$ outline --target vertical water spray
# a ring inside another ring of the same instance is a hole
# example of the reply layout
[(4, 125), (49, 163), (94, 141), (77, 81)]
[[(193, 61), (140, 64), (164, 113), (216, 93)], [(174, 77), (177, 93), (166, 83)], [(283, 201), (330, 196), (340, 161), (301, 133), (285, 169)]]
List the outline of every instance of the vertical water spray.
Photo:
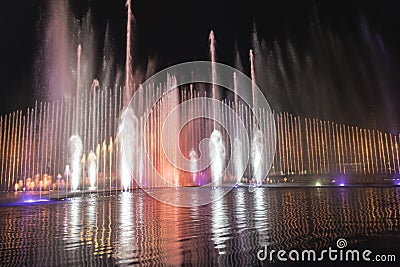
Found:
[(102, 185), (103, 189), (103, 193), (104, 193), (106, 186), (106, 177), (107, 175), (106, 170), (107, 152), (107, 148), (106, 143), (107, 142), (103, 141), (102, 146), (102, 171), (103, 181)]
[(100, 144), (97, 144), (96, 149), (95, 160), (96, 158), (96, 185), (98, 190), (99, 190), (99, 186), (98, 173), (97, 168), (101, 169), (100, 168), (100, 164), (99, 166), (100, 158), (100, 153), (101, 147), (100, 149)]
[(224, 146), (221, 133), (217, 130), (214, 130), (211, 135), (209, 144), (211, 164), (212, 179), (213, 187), (218, 187), (222, 186), (222, 175), (224, 170), (225, 150), (225, 146)]
[(127, 16), (126, 41), (125, 77), (125, 89), (123, 97), (123, 103), (124, 109), (121, 115), (121, 120), (118, 127), (119, 157), (119, 174), (121, 181), (121, 188), (123, 191), (127, 191), (131, 184), (134, 166), (135, 156), (134, 158), (135, 138), (137, 138), (138, 124), (137, 119), (133, 111), (128, 105), (132, 92), (132, 63), (131, 46), (132, 24), (134, 19), (131, 8), (131, 0), (126, 0)]
[(220, 98), (219, 93), (217, 89), (216, 82), (216, 69), (215, 64), (216, 60), (215, 41), (215, 36), (213, 31), (210, 31), (209, 39), (210, 43), (210, 54), (212, 65), (212, 97), (218, 99)]
[(81, 160), (81, 164), (82, 176), (82, 182), (81, 186), (82, 184), (81, 190), (84, 190), (85, 188), (85, 181), (86, 177), (85, 173), (86, 165), (86, 155), (83, 153)]
[(71, 178), (71, 190), (74, 191), (78, 190), (80, 180), (81, 172), (81, 166), (80, 166), (82, 154), (82, 143), (81, 139), (78, 135), (74, 135), (70, 137), (69, 142), (69, 154), (70, 158)]
[(135, 154), (134, 152), (137, 147), (136, 141), (141, 139), (138, 139), (138, 120), (134, 114), (133, 110), (129, 107), (124, 110), (121, 119), (122, 123), (120, 123), (118, 131), (118, 139), (120, 143), (120, 152), (119, 173), (121, 181), (121, 188), (123, 191), (127, 191), (131, 183), (134, 166)]
[[(9, 127), (7, 124), (7, 113), (4, 118), (4, 130), (2, 130), (2, 133), (4, 132), (4, 134), (2, 134), (2, 140), (1, 153), (1, 168), (0, 172), (1, 178), (5, 177), (5, 170), (6, 172), (5, 165), (5, 158), (7, 155), (6, 153), (5, 155), (6, 140), (7, 134), (7, 130)], [(4, 185), (3, 182), (4, 182), (3, 179), (1, 179), (0, 184), (0, 185), (2, 189)]]
[(127, 16), (126, 42), (126, 47), (125, 78), (125, 84), (124, 103), (124, 107), (129, 102), (132, 92), (131, 85), (132, 87), (132, 64), (131, 45), (132, 23), (134, 18), (132, 13), (131, 6), (131, 0), (126, 0)]
[[(211, 167), (212, 177), (212, 182), (214, 187), (218, 187), (221, 186), (221, 181), (222, 175), (224, 168), (225, 152), (225, 148), (221, 132), (217, 128), (217, 123), (218, 122), (214, 121), (214, 129), (211, 134), (209, 146), (210, 150)], [(216, 69), (215, 64), (216, 60), (215, 41), (214, 31), (211, 31), (209, 36), (210, 46), (210, 52), (212, 68), (212, 98), (219, 99), (220, 97), (216, 84)], [(217, 111), (215, 105), (212, 112), (215, 119)]]
[(192, 149), (189, 154), (190, 160), (190, 169), (192, 177), (192, 181), (195, 185), (196, 182), (197, 176), (197, 162), (198, 156), (195, 150), (193, 149)]
[[(263, 169), (262, 162), (264, 162), (263, 153), (263, 134), (259, 128), (258, 125), (255, 114), (253, 114), (253, 128), (251, 146), (251, 162), (253, 178), (255, 179), (256, 185), (261, 185), (263, 179), (262, 175), (263, 173)], [(256, 82), (255, 73), (254, 59), (253, 50), (250, 49), (249, 53), (250, 61), (251, 72), (252, 88), (252, 93), (253, 111), (257, 113), (258, 109), (257, 104), (255, 96), (255, 86)]]
[(109, 157), (109, 177), (110, 181), (109, 182), (109, 187), (111, 191), (112, 188), (112, 164), (113, 148), (113, 144), (112, 137), (110, 137), (110, 142), (108, 147)]
[(398, 143), (398, 139), (396, 135), (395, 137), (395, 148), (396, 152), (397, 164), (397, 174), (399, 174), (400, 172), (400, 163), (399, 152)]
[(80, 91), (81, 73), (81, 50), (82, 52), (81, 44), (79, 44), (77, 48), (77, 74), (76, 91), (76, 95), (78, 96), (80, 95)]
[[(245, 165), (243, 157), (242, 144), (240, 137), (236, 135), (233, 146), (233, 161), (234, 175), (238, 183), (239, 182), (240, 182), (242, 178), (243, 174), (245, 170)], [(236, 72), (233, 73), (234, 96), (234, 108), (236, 113), (239, 113), (239, 103), (238, 96), (237, 79)], [(238, 126), (237, 124), (235, 128)]]
[(50, 16), (44, 20), (45, 25), (44, 25), (43, 43), (38, 51), (35, 67), (37, 72), (36, 79), (37, 87), (46, 90), (46, 95), (48, 100), (53, 100), (63, 96), (70, 96), (73, 91), (74, 85), (70, 83), (73, 79), (71, 69), (73, 58), (73, 49), (71, 49), (70, 31), (69, 26), (71, 22), (69, 19), (69, 7), (67, 1), (49, 1), (47, 13)]
[(238, 96), (237, 79), (237, 76), (235, 71), (233, 74), (233, 78), (234, 94), (234, 108), (236, 113), (238, 113), (238, 107), (239, 103)]
[(87, 172), (89, 179), (89, 189), (91, 190), (95, 189), (96, 184), (97, 172), (97, 164), (96, 166), (97, 159), (95, 153), (91, 150), (89, 153), (87, 161)]
[(255, 74), (254, 57), (253, 51), (251, 48), (249, 52), (250, 66), (251, 71), (252, 89), (252, 99), (253, 109), (256, 110), (257, 110), (257, 105), (255, 95), (255, 85), (256, 81)]
[(238, 136), (234, 140), (233, 153), (234, 173), (234, 175), (237, 180), (237, 182), (240, 182), (242, 178), (242, 176), (245, 170), (245, 165), (243, 155), (242, 143)]
[(263, 164), (262, 166), (263, 160), (263, 135), (261, 131), (257, 130), (253, 132), (253, 137), (251, 145), (251, 160), (252, 166), (253, 176), (257, 185), (261, 185), (262, 181), (264, 177), (262, 177), (263, 171)]
[(311, 166), (310, 148), (309, 139), (308, 121), (308, 119), (307, 118), (304, 119), (305, 123), (305, 129), (306, 145), (307, 155), (308, 163), (307, 172), (310, 172)]

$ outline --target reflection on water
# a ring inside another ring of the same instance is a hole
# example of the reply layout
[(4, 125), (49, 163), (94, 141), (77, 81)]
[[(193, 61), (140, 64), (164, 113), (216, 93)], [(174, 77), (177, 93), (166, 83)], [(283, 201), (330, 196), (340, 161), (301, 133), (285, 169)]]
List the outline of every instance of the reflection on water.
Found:
[[(111, 196), (89, 195), (73, 198), (66, 202), (38, 205), (5, 206), (0, 208), (0, 256), (2, 264), (49, 266), (49, 265), (130, 264), (141, 263), (145, 265), (179, 265), (186, 264), (203, 265), (230, 264), (249, 265), (259, 264), (256, 255), (261, 246), (267, 245), (275, 249), (314, 249), (321, 250), (335, 244), (337, 238), (345, 238), (351, 247), (368, 247), (377, 251), (388, 249), (395, 254), (400, 240), (400, 188), (323, 188), (291, 189), (287, 188), (265, 189), (259, 188), (252, 192), (241, 188), (235, 189), (224, 197), (206, 206), (186, 208), (180, 208), (167, 205), (153, 199), (141, 191), (119, 193)], [(191, 200), (195, 202), (199, 195), (193, 194)], [(166, 190), (165, 194), (173, 193)]]
[[(121, 240), (118, 243), (118, 251), (117, 253), (118, 263), (128, 263), (130, 259), (134, 259), (134, 253), (137, 249), (137, 245), (134, 238), (134, 224), (133, 220), (134, 218), (133, 214), (132, 195), (127, 192), (122, 192), (120, 196), (120, 203), (118, 212), (119, 216), (118, 240)], [(139, 202), (137, 208), (140, 213), (142, 210), (142, 202)]]
[(226, 254), (226, 246), (225, 241), (230, 239), (229, 232), (229, 222), (225, 212), (227, 211), (224, 207), (224, 198), (222, 198), (223, 194), (220, 189), (216, 189), (214, 193), (217, 195), (216, 200), (211, 204), (212, 214), (212, 221), (211, 230), (213, 235), (212, 240), (213, 240), (215, 249), (217, 248), (218, 254)]

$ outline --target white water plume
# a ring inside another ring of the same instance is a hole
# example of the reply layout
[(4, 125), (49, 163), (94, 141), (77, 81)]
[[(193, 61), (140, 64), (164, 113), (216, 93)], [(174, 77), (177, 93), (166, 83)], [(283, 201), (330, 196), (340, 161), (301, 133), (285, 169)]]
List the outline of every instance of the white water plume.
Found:
[(197, 172), (197, 162), (198, 156), (195, 150), (192, 149), (190, 152), (189, 156), (190, 158), (190, 170), (192, 174), (193, 182), (194, 183), (196, 182)]
[(79, 185), (80, 181), (81, 171), (81, 164), (82, 153), (83, 147), (81, 138), (77, 135), (74, 135), (70, 137), (69, 142), (69, 149), (71, 173), (71, 190), (74, 191), (78, 190)]
[(253, 172), (253, 176), (256, 180), (256, 184), (259, 185), (261, 184), (264, 177), (263, 176), (263, 168), (262, 163), (264, 162), (263, 159), (263, 135), (261, 131), (260, 130), (256, 130), (255, 132), (254, 130), (253, 138), (251, 144), (251, 164)]
[(138, 122), (137, 118), (134, 114), (132, 108), (128, 107), (123, 112), (121, 118), (122, 118), (121, 122), (119, 126), (118, 135), (120, 142), (120, 152), (119, 169), (119, 173), (121, 181), (121, 187), (123, 191), (127, 191), (130, 186), (132, 178), (135, 155), (135, 149), (137, 149), (137, 145), (136, 145), (138, 137), (137, 135), (138, 129)]
[(235, 138), (234, 140), (233, 153), (233, 159), (234, 175), (236, 178), (239, 183), (241, 179), (245, 169), (245, 165), (244, 161), (242, 144), (241, 140), (239, 138)]
[(97, 166), (96, 164), (97, 158), (94, 152), (92, 151), (89, 152), (87, 163), (87, 171), (89, 179), (90, 187), (92, 189), (96, 186), (97, 170)]
[(209, 146), (210, 152), (211, 167), (212, 177), (212, 181), (213, 187), (220, 187), (222, 184), (222, 176), (224, 171), (225, 151), (225, 147), (222, 138), (221, 132), (217, 130), (214, 130), (211, 135), (210, 140)]

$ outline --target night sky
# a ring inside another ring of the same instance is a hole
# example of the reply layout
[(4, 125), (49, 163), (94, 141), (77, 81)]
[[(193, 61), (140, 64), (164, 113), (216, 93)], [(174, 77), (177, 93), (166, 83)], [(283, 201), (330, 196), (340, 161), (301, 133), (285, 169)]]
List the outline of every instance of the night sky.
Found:
[[(400, 6), (398, 1), (321, 1), (174, 1), (152, 1), (138, 0), (132, 2), (132, 10), (135, 17), (134, 52), (135, 71), (146, 70), (149, 57), (156, 63), (155, 71), (173, 64), (193, 60), (209, 60), (208, 36), (211, 29), (215, 31), (217, 42), (217, 60), (234, 67), (236, 58), (235, 47), (239, 53), (243, 71), (249, 75), (248, 50), (254, 46), (252, 33), (255, 25), (260, 49), (255, 51), (259, 56), (258, 82), (273, 108), (279, 111), (288, 111), (303, 116), (312, 116), (367, 127), (375, 127), (397, 133), (400, 128), (400, 109), (397, 104), (400, 96), (399, 62), (400, 58), (400, 21), (398, 17)], [(38, 85), (36, 75), (40, 75), (37, 64), (38, 51), (41, 47), (48, 0), (23, 0), (2, 2), (0, 18), (2, 27), (1, 36), (1, 71), (0, 114), (33, 106), (35, 100), (45, 100), (45, 90)], [(79, 20), (91, 9), (97, 47), (92, 48), (98, 52), (102, 50), (105, 28), (109, 22), (116, 68), (124, 69), (125, 43), (126, 16), (125, 1), (118, 0), (100, 1), (69, 0), (70, 15)], [(277, 57), (277, 50), (283, 54)]]

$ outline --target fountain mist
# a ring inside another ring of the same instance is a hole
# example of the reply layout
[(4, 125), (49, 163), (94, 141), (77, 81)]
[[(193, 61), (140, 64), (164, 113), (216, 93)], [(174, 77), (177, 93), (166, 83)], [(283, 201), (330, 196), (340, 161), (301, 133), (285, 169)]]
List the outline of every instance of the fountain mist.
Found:
[(69, 151), (70, 157), (71, 179), (71, 190), (74, 191), (78, 190), (79, 184), (80, 184), (81, 170), (82, 147), (82, 142), (81, 138), (77, 135), (73, 135), (69, 140)]
[(190, 160), (190, 170), (192, 174), (193, 182), (194, 183), (196, 183), (197, 173), (197, 162), (198, 156), (195, 150), (192, 149), (189, 154)]
[(245, 166), (243, 155), (242, 143), (239, 138), (235, 138), (234, 140), (233, 151), (234, 171), (234, 175), (237, 179), (238, 182), (240, 182), (242, 178), (243, 174), (245, 170)]
[(127, 191), (130, 187), (133, 173), (134, 169), (135, 155), (135, 151), (137, 148), (136, 140), (140, 140), (138, 134), (138, 121), (131, 108), (127, 107), (123, 112), (121, 116), (122, 123), (119, 125), (118, 138), (120, 146), (119, 148), (120, 150), (119, 173), (121, 181), (121, 186), (122, 190)]
[(95, 153), (91, 150), (89, 153), (87, 161), (87, 171), (89, 179), (90, 189), (94, 189), (96, 185), (97, 175), (97, 164), (96, 166), (97, 159)]
[(221, 133), (217, 130), (214, 130), (211, 135), (210, 140), (209, 146), (210, 152), (211, 166), (212, 178), (212, 182), (214, 187), (218, 187), (222, 186), (222, 181), (225, 163), (225, 148), (222, 137)]
[(255, 179), (257, 185), (261, 185), (263, 178), (263, 166), (262, 162), (265, 160), (263, 156), (263, 134), (260, 130), (256, 130), (253, 134), (253, 137), (251, 145), (251, 162), (253, 170), (253, 176)]

